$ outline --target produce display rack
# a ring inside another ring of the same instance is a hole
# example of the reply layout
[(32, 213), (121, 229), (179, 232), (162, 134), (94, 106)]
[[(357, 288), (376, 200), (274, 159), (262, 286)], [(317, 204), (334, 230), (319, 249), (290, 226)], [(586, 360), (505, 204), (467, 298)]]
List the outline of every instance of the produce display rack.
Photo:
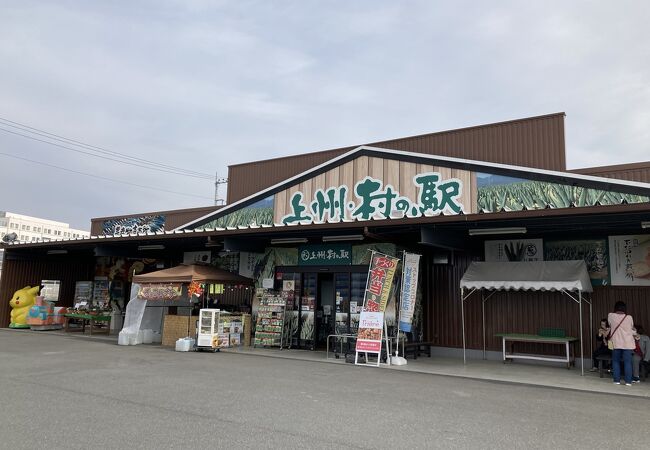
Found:
[(278, 347), (283, 348), (283, 336), (286, 308), (286, 299), (280, 294), (270, 291), (266, 291), (260, 298), (256, 322), (254, 343), (254, 347), (260, 346), (265, 347)]

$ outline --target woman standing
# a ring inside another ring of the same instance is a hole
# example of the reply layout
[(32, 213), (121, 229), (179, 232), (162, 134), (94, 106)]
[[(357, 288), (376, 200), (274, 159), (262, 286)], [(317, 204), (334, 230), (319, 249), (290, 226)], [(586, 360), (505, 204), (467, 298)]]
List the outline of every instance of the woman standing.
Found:
[(632, 360), (632, 355), (635, 348), (635, 341), (634, 336), (635, 332), (633, 319), (626, 311), (626, 304), (619, 300), (615, 305), (614, 312), (608, 314), (608, 320), (610, 327), (610, 335), (609, 339), (613, 344), (612, 360), (613, 380), (615, 384), (621, 384), (621, 369), (620, 364), (622, 359), (624, 367), (624, 377), (626, 386), (631, 386), (633, 373)]

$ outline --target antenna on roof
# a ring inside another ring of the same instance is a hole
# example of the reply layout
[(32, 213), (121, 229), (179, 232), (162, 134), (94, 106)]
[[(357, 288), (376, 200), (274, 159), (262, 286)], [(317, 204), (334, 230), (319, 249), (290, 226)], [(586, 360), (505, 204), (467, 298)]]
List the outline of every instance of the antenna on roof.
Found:
[(227, 178), (219, 178), (218, 174), (219, 173), (215, 172), (215, 191), (214, 202), (215, 206), (222, 206), (226, 204), (226, 201), (220, 197), (219, 193), (220, 185), (229, 183)]

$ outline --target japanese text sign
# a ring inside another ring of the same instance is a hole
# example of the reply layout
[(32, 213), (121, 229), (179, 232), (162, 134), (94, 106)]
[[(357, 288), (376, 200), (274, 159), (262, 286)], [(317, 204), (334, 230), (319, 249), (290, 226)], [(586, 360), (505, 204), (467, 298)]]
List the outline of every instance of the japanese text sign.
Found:
[(384, 312), (387, 304), (394, 276), (399, 259), (379, 253), (373, 252), (369, 269), (367, 287), (364, 300), (364, 310), (374, 312)]
[(299, 247), (299, 265), (350, 265), (352, 262), (352, 252), (351, 245), (347, 244), (329, 244), (327, 245), (307, 245)]
[(609, 243), (610, 267), (611, 285), (636, 286), (650, 286), (650, 235), (628, 235), (626, 236), (609, 236)]
[(402, 195), (392, 186), (369, 176), (356, 183), (353, 189), (345, 185), (316, 190), (312, 198), (307, 198), (303, 192), (295, 192), (290, 199), (290, 213), (282, 218), (282, 224), (340, 222), (347, 219), (364, 220), (433, 216), (442, 214), (453, 215), (463, 213), (464, 207), (460, 202), (463, 187), (461, 179), (442, 179), (441, 174), (436, 172), (428, 172), (415, 175), (412, 181), (419, 191), (417, 199), (411, 199)]
[(402, 273), (402, 283), (400, 307), (399, 322), (399, 330), (407, 332), (412, 332), (412, 322), (417, 295), (417, 289), (419, 269), (419, 263), (420, 255), (405, 252), (404, 257)]

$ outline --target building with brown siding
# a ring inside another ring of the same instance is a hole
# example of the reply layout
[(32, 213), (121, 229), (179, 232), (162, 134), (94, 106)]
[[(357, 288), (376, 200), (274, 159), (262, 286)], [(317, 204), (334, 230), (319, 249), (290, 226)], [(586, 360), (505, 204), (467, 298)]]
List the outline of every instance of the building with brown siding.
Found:
[[(422, 254), (415, 338), (430, 343), (439, 350), (453, 351), (462, 345), (459, 281), (472, 261), (585, 259), (594, 286), (592, 322), (582, 325), (586, 337), (619, 299), (625, 300), (637, 323), (650, 323), (650, 261), (640, 254), (650, 248), (650, 163), (566, 171), (563, 113), (393, 140), (232, 166), (229, 170), (228, 206), (93, 219), (92, 238), (5, 246), (4, 274), (0, 286), (0, 298), (7, 300), (16, 289), (48, 279), (62, 279), (61, 305), (71, 304), (75, 281), (92, 278), (107, 259), (121, 259), (125, 268), (124, 291), (128, 292), (128, 268), (169, 267), (183, 261), (184, 252), (210, 252), (213, 264), (223, 264), (226, 259), (238, 258), (240, 270), (246, 259), (258, 286), (268, 279), (279, 290), (290, 280), (296, 301), (290, 308), (301, 318), (291, 343), (299, 347), (319, 348), (327, 334), (355, 331), (355, 315), (363, 300), (370, 249), (400, 257), (402, 250)], [(497, 333), (534, 333), (543, 328), (563, 329), (569, 335), (579, 335), (576, 305), (556, 293), (505, 292), (496, 294), (485, 311), (488, 350), (500, 350)], [(482, 349), (481, 301), (466, 303), (467, 348)], [(634, 243), (639, 271), (632, 273), (620, 268), (619, 244), (624, 237)], [(334, 263), (318, 257), (319, 251), (347, 251), (350, 258)], [(8, 303), (0, 302), (0, 325), (8, 326)], [(544, 353), (549, 349), (532, 346), (527, 351)]]

